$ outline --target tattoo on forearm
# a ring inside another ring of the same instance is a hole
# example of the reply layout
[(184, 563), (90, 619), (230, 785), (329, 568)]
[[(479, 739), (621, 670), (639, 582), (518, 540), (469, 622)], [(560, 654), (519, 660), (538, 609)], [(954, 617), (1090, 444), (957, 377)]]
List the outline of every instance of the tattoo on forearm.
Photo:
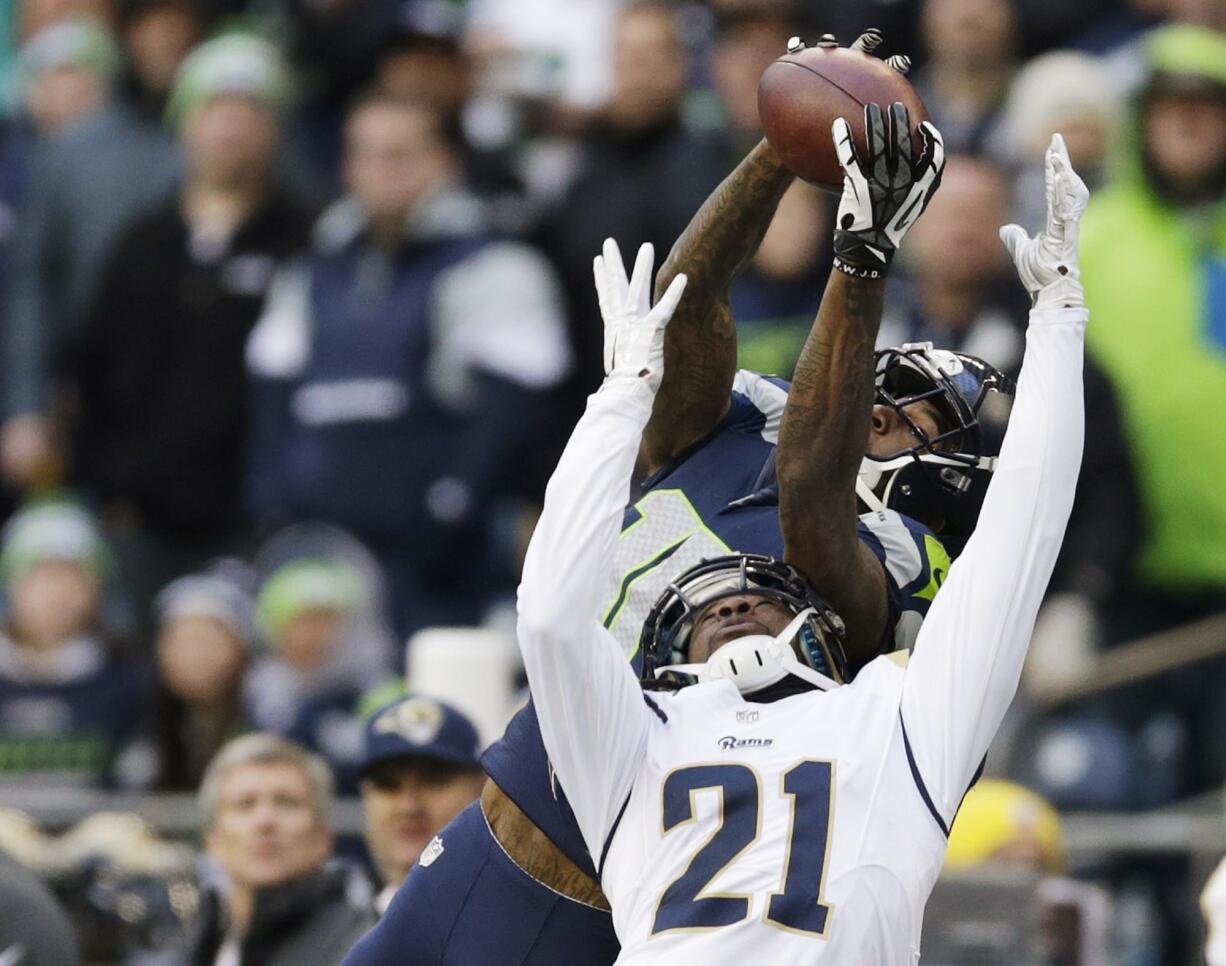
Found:
[[(677, 273), (685, 272), (689, 278), (686, 296), (695, 304), (725, 295), (733, 274), (755, 251), (771, 221), (778, 203), (794, 178), (764, 142), (751, 152), (706, 200), (674, 245), (657, 281), (657, 294), (661, 294)], [(691, 312), (691, 317), (682, 321), (690, 324), (707, 321)]]
[(834, 271), (814, 325), (796, 367), (781, 429), (777, 465), (780, 487), (780, 512), (785, 544), (785, 558), (798, 567), (845, 619), (848, 653), (865, 661), (873, 656), (881, 642), (886, 614), (882, 571), (874, 565), (865, 571), (865, 553), (858, 540), (855, 482), (869, 432), (874, 385), (874, 347), (881, 316), (884, 282), (856, 280)]
[(781, 429), (779, 471), (792, 486), (808, 492), (849, 492), (864, 451), (871, 411), (874, 373), (873, 352), (881, 315), (884, 288), (883, 283), (833, 277), (830, 285), (838, 287), (824, 302), (794, 371), (785, 420)]
[(755, 252), (782, 197), (794, 178), (765, 142), (760, 143), (705, 201), (678, 239), (656, 278), (657, 298), (680, 272), (688, 275), (687, 289), (670, 323), (666, 336), (664, 380), (656, 399), (655, 415), (644, 437), (656, 456), (675, 450), (709, 430), (724, 408), (736, 364), (736, 329), (727, 294), (734, 274)]

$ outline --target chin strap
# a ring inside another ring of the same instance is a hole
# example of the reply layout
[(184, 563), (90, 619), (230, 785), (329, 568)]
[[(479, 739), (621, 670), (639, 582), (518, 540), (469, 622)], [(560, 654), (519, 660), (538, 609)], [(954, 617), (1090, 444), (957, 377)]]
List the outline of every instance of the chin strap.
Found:
[(695, 675), (699, 683), (717, 680), (730, 680), (742, 694), (752, 693), (772, 685), (790, 673), (824, 691), (839, 686), (836, 681), (803, 663), (796, 655), (792, 643), (808, 618), (815, 613), (814, 608), (805, 608), (777, 636), (749, 635), (736, 639), (721, 647), (702, 664), (669, 665), (655, 670), (657, 678), (668, 673)]
[(856, 480), (856, 495), (868, 512), (884, 512), (887, 508), (872, 487), (880, 480), (881, 471), (877, 470), (871, 483), (865, 478), (865, 473), (862, 469)]
[[(874, 460), (866, 457), (862, 460), (861, 468), (856, 480), (856, 495), (867, 511), (881, 513), (888, 509), (876, 488), (880, 485), (882, 477), (886, 472), (903, 468), (914, 461), (914, 457), (909, 454), (884, 461)], [(952, 467), (964, 473), (973, 469), (995, 472), (999, 458), (994, 456), (980, 456), (972, 464), (941, 457), (939, 453), (921, 457), (922, 461), (930, 467)], [(890, 486), (884, 488), (889, 491)]]

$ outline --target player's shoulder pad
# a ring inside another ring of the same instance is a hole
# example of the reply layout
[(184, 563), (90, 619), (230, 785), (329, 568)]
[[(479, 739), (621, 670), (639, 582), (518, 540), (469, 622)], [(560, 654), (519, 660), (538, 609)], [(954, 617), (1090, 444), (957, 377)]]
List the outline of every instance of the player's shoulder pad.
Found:
[(914, 519), (892, 510), (871, 511), (860, 516), (859, 523), (861, 538), (881, 559), (894, 586), (906, 597), (914, 597), (930, 602), (949, 571), (950, 558), (937, 536), (927, 527)]
[(734, 378), (729, 411), (724, 420), (723, 429), (750, 434), (759, 434), (772, 445), (777, 445), (780, 427), (790, 385), (787, 380), (740, 368)]

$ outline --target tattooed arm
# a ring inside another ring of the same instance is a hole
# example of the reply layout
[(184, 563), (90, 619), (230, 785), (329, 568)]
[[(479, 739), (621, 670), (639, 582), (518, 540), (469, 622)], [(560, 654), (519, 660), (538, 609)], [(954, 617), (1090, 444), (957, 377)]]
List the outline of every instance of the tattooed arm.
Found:
[(843, 618), (847, 628), (847, 653), (854, 666), (876, 656), (888, 629), (887, 585), (883, 565), (858, 535), (858, 512), (855, 484), (869, 434), (874, 394), (874, 347), (882, 312), (884, 280), (855, 278), (833, 270), (817, 316), (796, 367), (781, 428), (777, 457), (781, 524), (785, 540), (785, 557)]
[(712, 430), (727, 411), (736, 367), (736, 331), (729, 300), (729, 287), (735, 272), (755, 253), (781, 199), (793, 178), (770, 146), (762, 140), (710, 196), (675, 243), (656, 280), (656, 296), (661, 297), (676, 276), (684, 273), (690, 281), (666, 333), (664, 379), (655, 401), (652, 417), (645, 431), (641, 451), (642, 461), (650, 473)]
[(833, 124), (836, 147), (845, 178), (834, 234), (835, 264), (813, 327), (796, 368), (781, 427), (777, 459), (785, 559), (798, 568), (843, 619), (847, 628), (847, 654), (853, 665), (865, 663), (878, 654), (890, 629), (886, 576), (880, 561), (859, 538), (855, 484), (869, 435), (874, 393), (874, 348), (882, 312), (885, 279), (894, 252), (937, 188), (945, 160), (940, 135), (930, 123), (921, 125), (925, 146), (920, 156), (913, 160), (910, 118), (902, 104), (895, 102), (887, 113), (874, 103), (865, 107), (866, 158), (858, 157), (847, 120), (839, 119)]

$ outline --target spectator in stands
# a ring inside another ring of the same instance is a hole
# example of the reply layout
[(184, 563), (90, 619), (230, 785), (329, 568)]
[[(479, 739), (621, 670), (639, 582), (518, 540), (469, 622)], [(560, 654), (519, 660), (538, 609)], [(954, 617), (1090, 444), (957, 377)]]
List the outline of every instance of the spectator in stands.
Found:
[(286, 562), (264, 580), (257, 595), (258, 620), (269, 651), (254, 662), (245, 684), (246, 705), (256, 727), (288, 737), (324, 755), (336, 771), (340, 786), (346, 791), (354, 791), (362, 749), (361, 723), (354, 714), (364, 692), (387, 679), (389, 662), (380, 641), (365, 633), (369, 626), (363, 618), (371, 602), (369, 590), (356, 568), (336, 558), (303, 557)]
[(367, 0), (358, 4), (347, 0), (292, 0), (284, 6), (291, 58), (309, 87), (308, 97), (320, 108), (338, 111), (371, 81), (379, 50), (396, 28), (404, 6), (401, 0)]
[(828, 266), (831, 255), (826, 242), (832, 227), (833, 209), (820, 191), (798, 180), (787, 189), (757, 250), (732, 283), (731, 302), (738, 333), (738, 363), (745, 368), (789, 377), (813, 323), (824, 289), (822, 266)]
[(242, 683), (256, 639), (254, 603), (238, 584), (220, 573), (207, 572), (178, 579), (161, 592), (156, 602), (157, 619), (156, 656), (161, 688), (148, 741), (153, 755), (152, 788), (167, 791), (193, 791), (199, 787), (207, 764), (226, 741), (248, 729), (242, 698)]
[[(1143, 469), (1142, 486), (1150, 526), (1139, 563), (1138, 579), (1143, 588), (1164, 598), (1147, 625), (1171, 623), (1219, 609), (1226, 601), (1226, 500), (1217, 481), (1226, 459), (1226, 441), (1216, 432), (1203, 439), (1189, 427), (1188, 413), (1211, 403), (1226, 384), (1226, 160), (1226, 39), (1201, 28), (1181, 26), (1157, 30), (1149, 39), (1150, 77), (1138, 100), (1132, 135), (1120, 176), (1092, 201), (1084, 237), (1089, 261), (1082, 270), (1104, 323), (1088, 345), (1120, 386), (1128, 424)], [(1154, 359), (1176, 378), (1155, 379)]]
[(944, 867), (949, 870), (977, 868), (990, 863), (1000, 863), (1026, 867), (1049, 874), (1062, 874), (1068, 866), (1061, 817), (1054, 807), (1038, 794), (1012, 782), (996, 779), (981, 779), (967, 795), (952, 828)]
[(0, 467), (9, 483), (21, 487), (52, 481), (62, 475), (62, 457), (51, 417), (55, 402), (55, 379), (66, 353), (78, 346), (88, 304), (114, 242), (127, 221), (171, 186), (179, 171), (178, 151), (172, 139), (139, 123), (111, 94), (119, 60), (113, 39), (99, 20), (71, 19), (49, 26), (26, 42), (22, 53), (31, 88), (27, 99), (38, 136), (29, 168), (31, 176), (18, 217), (19, 224), (3, 311), (2, 387), (0, 438)]
[(1011, 0), (925, 0), (921, 14), (921, 32), (929, 61), (913, 76), (913, 83), (942, 134), (947, 153), (981, 153), (997, 145), (999, 116), (1016, 64), (1018, 25)]
[[(1102, 365), (1119, 390), (1128, 435), (1135, 452), (1147, 528), (1135, 572), (1136, 588), (1111, 611), (1114, 636), (1128, 638), (1224, 610), (1226, 601), (1226, 494), (1220, 482), (1226, 470), (1226, 433), (1198, 431), (1196, 413), (1211, 412), (1226, 391), (1226, 37), (1204, 28), (1181, 25), (1154, 30), (1147, 39), (1148, 77), (1138, 97), (1118, 177), (1091, 199), (1082, 230), (1082, 273), (1098, 323), (1086, 342), (1089, 353)], [(1122, 697), (1115, 717), (1139, 727), (1138, 717), (1156, 715), (1164, 704), (1185, 723), (1185, 742), (1193, 754), (1181, 793), (1221, 786), (1226, 769), (1226, 664), (1220, 660), (1171, 677), (1160, 691), (1147, 686), (1144, 701)]]
[[(789, 377), (811, 326), (822, 296), (829, 255), (825, 241), (829, 234), (830, 206), (818, 190), (799, 181), (787, 190), (759, 247), (734, 280), (730, 297), (738, 329), (739, 364), (755, 370)], [(715, 35), (710, 57), (710, 70), (722, 112), (720, 127), (728, 170), (763, 137), (757, 110), (758, 83), (765, 68), (784, 53), (789, 37), (806, 32), (791, 20), (791, 4), (775, 2), (738, 2), (716, 5)]]
[[(1044, 798), (1024, 786), (998, 779), (982, 779), (968, 792), (951, 829), (944, 870), (955, 873), (977, 870), (1011, 870), (1040, 876), (1034, 895), (1045, 963), (1055, 966), (1108, 963), (1111, 920), (1110, 900), (1101, 886), (1069, 878), (1061, 815)], [(1025, 915), (1027, 910), (1018, 909), (1017, 915)]]
[(595, 293), (591, 281), (591, 253), (599, 251), (604, 238), (611, 236), (630, 248), (651, 241), (661, 259), (729, 167), (717, 138), (687, 130), (679, 116), (686, 89), (688, 61), (674, 4), (657, 0), (644, 0), (630, 4), (619, 14), (614, 34), (613, 93), (601, 121), (583, 141), (584, 160), (551, 229), (553, 257), (561, 268), (571, 306), (574, 337), (583, 366), (584, 392), (598, 381), (601, 331)]
[(463, 107), (470, 93), (471, 70), (462, 46), (462, 13), (450, 3), (408, 3), (395, 29), (390, 35), (376, 63), (376, 83), (379, 88), (397, 97), (425, 102), (441, 112), (450, 124), (460, 124)]
[(4, 780), (39, 781), (71, 785), (109, 784), (116, 758), (134, 738), (149, 697), (148, 676), (120, 658), (101, 626), (100, 605), (110, 554), (95, 524), (81, 508), (68, 504), (47, 504), (22, 511), (5, 528), (0, 564), (7, 596), (7, 618), (0, 639), (0, 775)]
[(102, 20), (79, 15), (48, 26), (32, 37), (22, 48), (21, 57), (26, 86), (24, 101), (30, 119), (36, 129), (45, 136), (53, 136), (106, 107), (112, 82), (121, 65), (120, 54), (106, 24)]
[(1226, 435), (1197, 433), (1188, 415), (1215, 404), (1226, 384), (1226, 38), (1201, 28), (1182, 26), (1156, 30), (1149, 38), (1150, 76), (1137, 101), (1133, 129), (1121, 175), (1093, 199), (1085, 222), (1083, 274), (1102, 324), (1087, 345), (1120, 387), (1128, 429), (1137, 452), (1148, 526), (1138, 565), (1137, 581), (1146, 593), (1147, 618), (1132, 631), (1139, 633), (1222, 609), (1226, 604), (1226, 497), (1219, 482), (1226, 463)]
[(215, 966), (229, 962), (265, 966), (333, 966), (340, 963), (354, 942), (373, 924), (368, 891), (358, 899), (354, 872), (329, 861), (333, 845), (331, 818), (333, 786), (331, 773), (323, 760), (292, 743), (271, 735), (256, 733), (229, 741), (212, 761), (199, 792), (206, 855), (221, 873), (221, 882), (206, 891), (180, 961), (191, 966)]
[(1004, 153), (1013, 178), (1014, 220), (1036, 230), (1044, 219), (1043, 154), (1054, 132), (1062, 133), (1074, 165), (1093, 193), (1106, 177), (1106, 161), (1117, 140), (1123, 115), (1123, 96), (1103, 60), (1073, 51), (1055, 51), (1030, 60), (1016, 75), (1010, 87), (1002, 121)]
[(47, 27), (62, 20), (83, 16), (104, 19), (109, 15), (111, 5), (109, 0), (23, 0), (17, 7), (14, 17), (14, 35), (23, 41), (28, 39)]
[(557, 283), (542, 255), (520, 243), (495, 240), (484, 223), (481, 204), (461, 186), (462, 169), (442, 116), (433, 109), (376, 91), (359, 101), (348, 116), (345, 174), (350, 195), (322, 216), (310, 251), (278, 280), (246, 354), (260, 395), (252, 436), (252, 503), (263, 519), (308, 518), (344, 525), (372, 549), (387, 575), (395, 629), (402, 637), (421, 626), (478, 622), (492, 591), (487, 546), (490, 517), (526, 451), (530, 453), (551, 413), (547, 394), (570, 370), (570, 353)]
[(489, 203), (489, 216), (499, 227), (517, 234), (527, 229), (535, 217), (524, 195), (524, 186), (515, 171), (513, 159), (503, 137), (496, 136), (478, 112), (466, 112), (472, 88), (472, 68), (462, 41), (463, 13), (447, 0), (427, 0), (404, 5), (401, 21), (378, 58), (375, 83), (382, 90), (398, 98), (420, 101), (439, 111), (452, 132), (460, 159), (466, 186)]
[[(468, 5), (468, 45), (477, 58), (479, 72), (486, 76), (495, 92), (516, 98), (548, 103), (561, 112), (581, 114), (598, 110), (609, 97), (611, 70), (609, 40), (621, 0), (523, 0), (511, 5), (499, 0), (473, 0)], [(671, 71), (671, 65), (660, 64), (663, 69)]]
[(123, 97), (147, 123), (160, 124), (180, 66), (191, 50), (200, 42), (206, 31), (206, 19), (201, 0), (123, 0), (119, 5), (119, 33), (127, 62), (122, 84)]
[(891, 289), (878, 340), (881, 346), (928, 340), (939, 346), (976, 355), (1005, 371), (1019, 365), (1023, 347), (1023, 325), (1028, 305), (1009, 268), (1007, 255), (997, 236), (999, 226), (1009, 221), (1010, 201), (1009, 186), (1002, 172), (988, 160), (956, 155), (948, 159), (941, 190), (916, 226), (913, 246), (906, 251), (908, 284)]
[(96, 297), (92, 300), (73, 374), (80, 393), (77, 448), (81, 479), (97, 496), (120, 558), (121, 575), (142, 615), (161, 586), (214, 558), (242, 552), (250, 541), (242, 507), (248, 393), (243, 351), (278, 263), (305, 244), (312, 213), (273, 179), (273, 162), (279, 143), (279, 119), (289, 100), (292, 80), (273, 47), (253, 36), (231, 33), (201, 46), (184, 62), (169, 109), (178, 126), (188, 168), (182, 185), (126, 228), (111, 252)]
[(801, 31), (790, 21), (788, 5), (755, 2), (738, 5), (726, 11), (717, 11), (714, 41), (710, 57), (710, 71), (723, 113), (722, 126), (731, 148), (729, 169), (754, 146), (762, 135), (757, 106), (758, 84), (764, 70), (784, 53), (788, 39)]
[(311, 195), (330, 202), (344, 189), (339, 173), (343, 148), (341, 131), (347, 107), (373, 80), (381, 49), (396, 30), (403, 11), (415, 5), (419, 0), (290, 0), (276, 5), (281, 35), (297, 77), (295, 110), (288, 126), (287, 137), (295, 178)]
[(473, 723), (454, 708), (423, 696), (406, 696), (375, 711), (366, 721), (361, 786), (367, 846), (383, 887), (375, 902), (381, 916), (419, 857), (429, 863), (443, 850), (437, 834), (481, 793), (485, 778), (479, 762), (479, 739)]

